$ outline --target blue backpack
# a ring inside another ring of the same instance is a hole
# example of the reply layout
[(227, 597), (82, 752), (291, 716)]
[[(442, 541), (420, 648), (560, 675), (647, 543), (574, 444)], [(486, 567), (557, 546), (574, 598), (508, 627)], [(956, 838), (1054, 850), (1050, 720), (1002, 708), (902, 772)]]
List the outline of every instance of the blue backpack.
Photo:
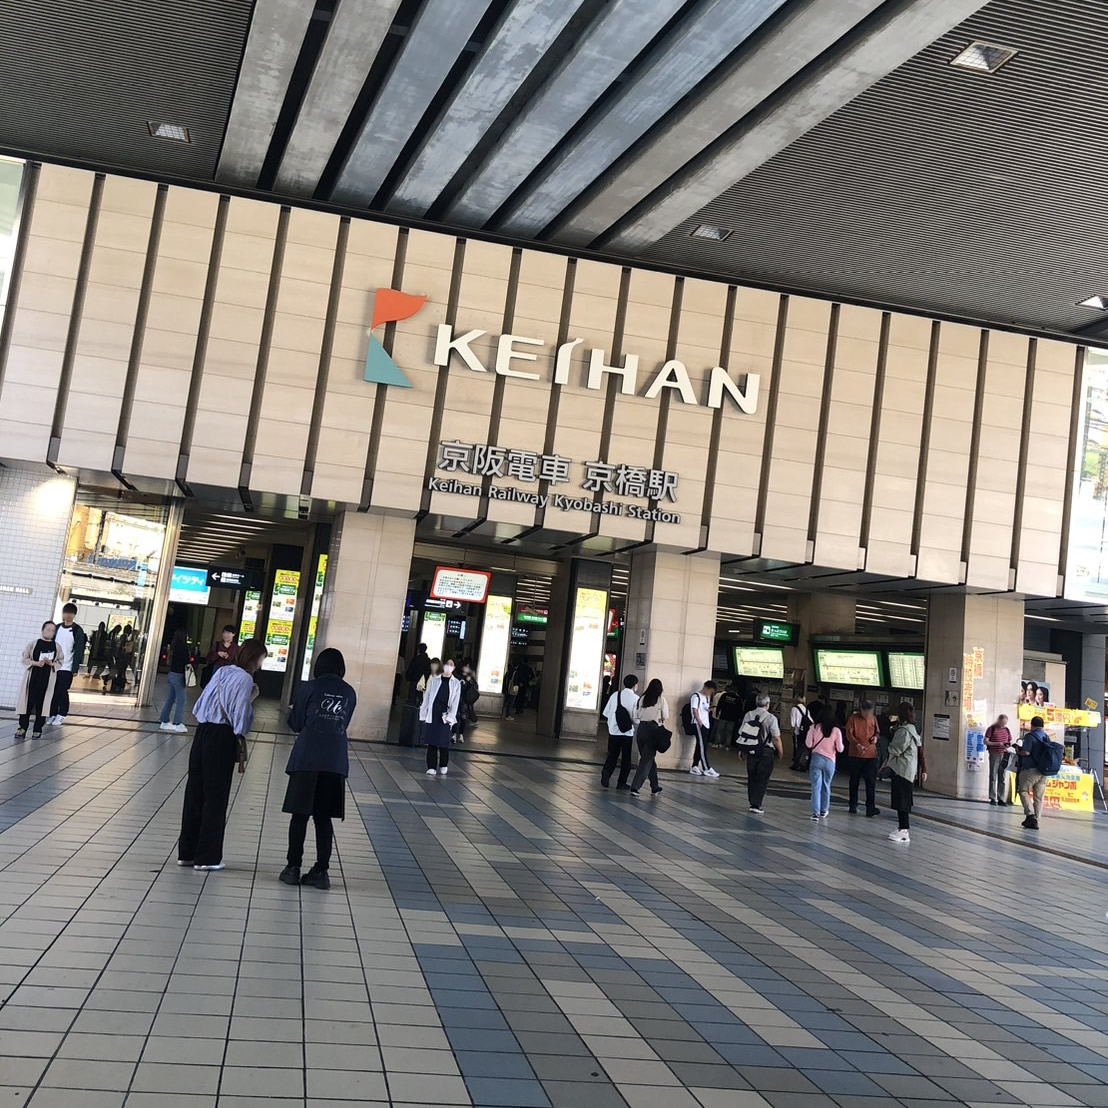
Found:
[(1031, 760), (1040, 773), (1048, 777), (1056, 776), (1059, 772), (1062, 765), (1065, 750), (1061, 744), (1051, 740), (1044, 732), (1035, 736), (1035, 745)]

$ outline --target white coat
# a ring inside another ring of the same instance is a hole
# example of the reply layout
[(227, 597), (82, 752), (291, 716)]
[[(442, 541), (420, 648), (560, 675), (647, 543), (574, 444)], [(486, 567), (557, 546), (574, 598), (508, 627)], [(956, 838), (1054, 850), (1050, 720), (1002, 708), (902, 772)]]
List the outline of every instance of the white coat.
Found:
[[(34, 662), (33, 652), (38, 639), (36, 638), (27, 644), (22, 652), (21, 663), (23, 670), (23, 674), (18, 695), (16, 707), (17, 714), (22, 715), (27, 714), (28, 708), (28, 696), (30, 677)], [(55, 676), (60, 663), (56, 660), (50, 667), (49, 680), (43, 702), (43, 714), (49, 713), (55, 684)]]

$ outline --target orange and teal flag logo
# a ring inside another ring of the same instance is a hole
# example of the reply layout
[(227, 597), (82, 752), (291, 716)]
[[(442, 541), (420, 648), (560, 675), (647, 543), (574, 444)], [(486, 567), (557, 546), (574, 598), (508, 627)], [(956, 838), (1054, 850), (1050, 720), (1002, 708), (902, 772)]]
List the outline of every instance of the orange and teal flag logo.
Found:
[(373, 333), (379, 325), (406, 320), (415, 315), (427, 301), (426, 296), (416, 296), (392, 289), (378, 289), (375, 298), (364, 377), (367, 382), (406, 388), (412, 388), (411, 383)]

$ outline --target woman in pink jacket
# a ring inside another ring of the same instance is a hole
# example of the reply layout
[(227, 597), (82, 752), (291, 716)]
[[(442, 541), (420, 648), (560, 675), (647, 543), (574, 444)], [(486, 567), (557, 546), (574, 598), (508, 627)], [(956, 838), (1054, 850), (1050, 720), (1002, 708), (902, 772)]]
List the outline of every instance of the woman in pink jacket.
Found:
[(831, 799), (831, 784), (836, 770), (836, 754), (844, 752), (843, 734), (835, 724), (834, 711), (829, 708), (825, 708), (814, 726), (810, 728), (805, 740), (805, 745), (811, 751), (810, 768), (812, 821), (828, 818)]

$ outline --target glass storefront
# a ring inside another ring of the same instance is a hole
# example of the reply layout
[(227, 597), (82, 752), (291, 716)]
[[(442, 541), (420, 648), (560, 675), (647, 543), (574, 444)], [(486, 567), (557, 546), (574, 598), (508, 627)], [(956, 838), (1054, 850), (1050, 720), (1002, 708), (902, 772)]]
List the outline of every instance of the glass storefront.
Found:
[(25, 166), (23, 162), (0, 157), (0, 319), (6, 303), (15, 248), (17, 228), (22, 199), (22, 186)]
[(76, 620), (89, 636), (84, 665), (72, 685), (73, 696), (113, 696), (138, 697), (156, 605), (155, 599), (170, 513), (169, 505), (94, 489), (78, 488), (68, 535), (57, 607), (71, 601), (79, 608)]

